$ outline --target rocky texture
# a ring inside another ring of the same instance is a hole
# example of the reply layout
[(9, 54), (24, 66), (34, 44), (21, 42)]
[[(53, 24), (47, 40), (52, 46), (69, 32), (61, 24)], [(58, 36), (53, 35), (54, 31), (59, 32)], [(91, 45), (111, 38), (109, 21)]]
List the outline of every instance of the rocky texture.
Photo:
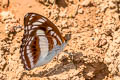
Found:
[[(24, 3), (19, 0), (1, 0), (0, 3), (0, 79), (3, 80), (31, 80), (29, 79), (38, 80), (54, 80), (52, 79), (61, 80), (119, 80), (120, 78), (120, 43), (120, 21), (119, 23), (120, 17), (120, 1), (118, 0), (24, 0)], [(34, 69), (30, 71), (27, 71), (23, 69), (23, 64), (21, 64), (19, 49), (20, 49), (21, 41), (23, 34), (23, 28), (25, 28), (20, 25), (23, 25), (23, 21), (24, 15), (29, 12), (33, 12), (38, 13), (50, 19), (59, 29), (63, 36), (64, 35), (68, 33), (71, 33), (71, 38), (67, 46), (64, 50), (65, 51), (61, 52), (58, 58), (54, 58), (51, 62), (43, 66)], [(70, 57), (67, 53), (65, 52), (72, 54)]]

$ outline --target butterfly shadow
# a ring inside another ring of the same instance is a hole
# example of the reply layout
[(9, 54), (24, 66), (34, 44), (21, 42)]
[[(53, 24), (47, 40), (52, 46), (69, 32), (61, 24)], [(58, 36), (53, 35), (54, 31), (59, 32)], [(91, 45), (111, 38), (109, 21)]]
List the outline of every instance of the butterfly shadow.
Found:
[[(75, 69), (74, 65), (71, 61), (69, 62), (67, 58), (65, 59), (61, 62), (58, 63), (60, 64), (56, 64), (53, 68), (48, 69), (44, 71), (40, 71), (39, 73), (35, 74), (36, 73), (30, 74), (27, 72), (23, 72), (23, 74), (22, 74), (20, 79), (18, 80), (23, 80), (23, 77), (26, 75), (32, 77), (38, 77), (42, 78), (43, 77), (47, 77), (59, 74), (61, 74), (61, 73), (69, 71), (71, 69)], [(70, 66), (71, 66), (71, 67), (70, 68)]]

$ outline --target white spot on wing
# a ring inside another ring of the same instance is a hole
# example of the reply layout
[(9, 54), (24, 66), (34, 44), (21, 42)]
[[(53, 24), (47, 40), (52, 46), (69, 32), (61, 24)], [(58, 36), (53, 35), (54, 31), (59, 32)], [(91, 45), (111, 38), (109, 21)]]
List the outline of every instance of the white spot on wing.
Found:
[(37, 30), (36, 34), (39, 35), (45, 35), (45, 32), (42, 30)]
[(39, 27), (37, 26), (32, 26), (32, 29), (37, 28)]
[(27, 53), (30, 58), (31, 56), (30, 57), (31, 53), (30, 55), (31, 51), (29, 50), (27, 50)]
[(33, 14), (31, 15), (32, 17), (36, 15), (37, 14)]
[(54, 33), (54, 31), (50, 31), (50, 34), (53, 35)]
[(26, 38), (25, 39), (26, 43), (24, 44), (27, 45), (27, 43), (30, 39), (30, 37)]
[(56, 36), (57, 38), (60, 42), (62, 45), (62, 42), (59, 36), (58, 35)]
[(41, 25), (43, 23), (39, 22), (36, 22), (32, 23), (32, 25)]
[(41, 19), (37, 20), (43, 23), (46, 21), (43, 19)]
[(33, 37), (32, 37), (31, 41), (35, 38)]
[(54, 36), (56, 36), (56, 33), (54, 33)]
[(49, 30), (52, 30), (52, 28), (50, 27), (46, 28)]
[(31, 17), (30, 16), (29, 21), (31, 21), (33, 17)]
[(27, 26), (25, 26), (24, 30), (27, 30)]
[(27, 44), (30, 45), (32, 41), (31, 41)]
[(29, 45), (30, 45), (34, 38), (35, 37), (31, 37), (31, 39), (28, 44)]
[(30, 24), (28, 27), (28, 30), (32, 29), (31, 28)]
[(28, 26), (30, 23), (31, 22), (28, 22)]
[(29, 33), (30, 35), (33, 30), (30, 30)]
[(30, 50), (30, 48), (31, 47), (27, 46), (27, 50)]
[(46, 21), (48, 20), (43, 17), (41, 18), (45, 21)]
[(32, 14), (29, 19), (30, 22), (33, 18), (34, 15), (35, 17), (35, 14)]
[(27, 40), (30, 41), (31, 37), (28, 37)]

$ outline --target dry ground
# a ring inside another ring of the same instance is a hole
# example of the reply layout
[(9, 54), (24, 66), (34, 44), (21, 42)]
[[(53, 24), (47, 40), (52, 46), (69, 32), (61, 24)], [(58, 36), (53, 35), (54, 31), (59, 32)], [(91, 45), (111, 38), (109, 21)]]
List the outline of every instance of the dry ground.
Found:
[[(118, 0), (0, 0), (0, 80), (120, 80), (120, 1)], [(72, 34), (71, 39), (68, 44), (64, 51), (60, 53), (60, 54), (57, 59), (55, 58), (49, 63), (43, 66), (34, 69), (30, 71), (27, 71), (23, 69), (23, 64), (21, 64), (21, 60), (19, 59), (20, 55), (19, 51), (23, 34), (23, 22), (24, 15), (29, 12), (33, 12), (38, 13), (50, 19), (59, 29), (63, 36), (64, 34), (70, 33)], [(65, 51), (73, 54), (72, 58), (74, 59), (70, 60), (70, 57), (66, 54), (64, 52)]]

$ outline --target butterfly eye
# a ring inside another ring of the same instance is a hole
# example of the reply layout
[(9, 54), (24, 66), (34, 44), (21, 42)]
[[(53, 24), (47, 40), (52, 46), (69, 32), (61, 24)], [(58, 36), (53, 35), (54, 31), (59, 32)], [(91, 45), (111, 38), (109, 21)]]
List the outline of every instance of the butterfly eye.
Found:
[(65, 36), (65, 40), (68, 41), (71, 39), (71, 34), (66, 34)]

